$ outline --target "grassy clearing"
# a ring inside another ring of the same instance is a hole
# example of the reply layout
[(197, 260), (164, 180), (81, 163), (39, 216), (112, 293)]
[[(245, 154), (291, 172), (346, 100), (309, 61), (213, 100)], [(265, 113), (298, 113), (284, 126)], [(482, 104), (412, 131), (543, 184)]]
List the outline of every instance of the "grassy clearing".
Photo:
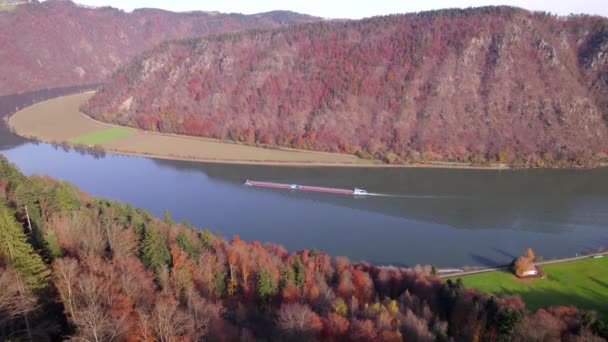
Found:
[(602, 314), (604, 318), (608, 318), (608, 257), (601, 258), (591, 258), (571, 262), (547, 265), (541, 267), (546, 274), (545, 278), (520, 280), (509, 272), (503, 271), (490, 272), (461, 277), (465, 286), (473, 288), (490, 293), (519, 295), (526, 303), (527, 308), (535, 310), (541, 307), (556, 305), (573, 305), (582, 309), (595, 310)]
[(10, 118), (9, 125), (17, 134), (49, 142), (66, 142), (90, 145), (101, 145), (105, 150), (114, 152), (158, 157), (162, 158), (228, 162), (279, 163), (331, 165), (368, 165), (377, 163), (377, 161), (365, 160), (352, 155), (325, 153), (306, 151), (273, 149), (221, 142), (216, 140), (193, 137), (144, 132), (129, 128), (115, 126), (95, 121), (79, 112), (79, 106), (90, 97), (93, 93), (82, 93), (45, 101), (19, 111)]
[(69, 142), (74, 144), (95, 145), (101, 145), (124, 138), (134, 135), (137, 133), (135, 130), (129, 128), (117, 127), (112, 127), (104, 129), (92, 133), (69, 139)]

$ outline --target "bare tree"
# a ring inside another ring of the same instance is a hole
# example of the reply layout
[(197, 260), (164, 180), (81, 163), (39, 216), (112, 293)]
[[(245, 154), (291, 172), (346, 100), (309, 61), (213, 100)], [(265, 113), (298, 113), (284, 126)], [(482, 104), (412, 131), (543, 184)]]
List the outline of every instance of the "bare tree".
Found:
[(20, 281), (17, 274), (12, 271), (0, 267), (0, 326), (3, 326), (12, 320), (20, 316), (23, 316), (32, 311), (37, 307), (35, 298), (30, 293), (23, 290), (20, 285)]
[(207, 300), (199, 295), (191, 286), (185, 293), (188, 309), (192, 318), (194, 335), (199, 338), (207, 334), (210, 324), (215, 320), (219, 319), (222, 309), (219, 304), (211, 303)]
[(192, 318), (179, 308), (177, 300), (171, 296), (167, 295), (163, 295), (157, 301), (151, 315), (151, 319), (154, 333), (157, 339), (162, 342), (167, 342), (172, 340), (177, 337), (184, 336), (189, 336), (193, 331), (193, 325)]
[(144, 341), (149, 341), (153, 340), (154, 334), (152, 324), (152, 319), (151, 315), (148, 311), (141, 309), (137, 309), (138, 326), (139, 340)]
[(105, 229), (105, 233), (108, 244), (112, 252), (114, 259), (123, 258), (136, 255), (138, 246), (138, 241), (137, 237), (133, 231), (129, 229), (125, 229), (115, 224), (111, 224)]
[(55, 284), (59, 292), (62, 301), (72, 319), (77, 319), (75, 307), (76, 296), (75, 292), (76, 282), (80, 272), (80, 269), (76, 260), (71, 258), (62, 258), (56, 260), (53, 264)]
[(427, 321), (422, 318), (416, 316), (411, 310), (407, 309), (405, 316), (405, 318), (402, 323), (402, 330), (405, 337), (409, 340), (430, 342), (435, 340), (434, 336), (428, 329), (428, 325)]
[(70, 256), (82, 258), (90, 255), (103, 256), (107, 244), (106, 237), (102, 229), (99, 229), (85, 214), (78, 212), (74, 212), (70, 214), (61, 214), (53, 216), (49, 224), (49, 228), (54, 228), (61, 246)]
[(112, 310), (114, 308), (120, 308), (120, 294), (107, 279), (102, 278), (88, 272), (78, 265), (74, 259), (57, 259), (54, 266), (55, 272), (55, 283), (64, 304), (68, 312), (69, 319), (77, 328), (77, 339), (82, 339), (90, 341), (113, 341), (122, 339), (127, 329), (127, 323), (128, 311)]
[(119, 272), (116, 283), (125, 295), (131, 299), (136, 307), (142, 307), (148, 309), (152, 307), (154, 295), (154, 285), (152, 281), (152, 276), (149, 271), (145, 270), (141, 262), (136, 257), (127, 257), (114, 260), (114, 265), (118, 268)]
[(278, 324), (282, 334), (284, 337), (290, 340), (308, 340), (314, 338), (320, 331), (322, 327), (322, 324), (317, 314), (312, 311), (308, 305), (297, 303), (289, 303), (282, 306), (279, 313)]

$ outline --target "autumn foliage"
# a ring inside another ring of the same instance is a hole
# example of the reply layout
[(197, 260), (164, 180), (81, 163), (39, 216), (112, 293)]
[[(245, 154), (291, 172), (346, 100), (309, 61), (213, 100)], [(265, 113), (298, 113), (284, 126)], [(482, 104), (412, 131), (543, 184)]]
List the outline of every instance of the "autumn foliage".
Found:
[[(68, 184), (45, 177), (25, 177), (1, 156), (0, 161), (0, 211), (3, 222), (10, 222), (15, 229), (4, 235), (0, 245), (0, 338), (42, 340), (68, 338), (77, 340), (122, 341), (189, 341), (194, 340), (227, 341), (250, 340), (404, 341), (444, 341), (553, 340), (559, 336), (569, 340), (589, 341), (608, 336), (604, 322), (593, 313), (582, 312), (573, 307), (547, 308), (531, 314), (518, 297), (494, 297), (464, 288), (460, 282), (442, 281), (432, 276), (428, 266), (418, 270), (353, 263), (342, 257), (333, 258), (316, 249), (291, 252), (276, 244), (244, 241), (237, 237), (227, 240), (218, 235), (175, 223), (167, 212), (162, 220), (122, 203), (90, 197)], [(7, 246), (13, 246), (23, 252), (7, 254)], [(26, 222), (25, 205), (31, 220), (31, 230)], [(32, 270), (40, 270), (38, 277), (33, 277)]]
[(349, 153), (365, 158), (377, 158), (389, 163), (448, 160), (485, 164), (489, 162), (527, 166), (589, 166), (606, 157), (608, 133), (608, 89), (605, 72), (608, 60), (604, 52), (608, 42), (608, 19), (599, 17), (574, 16), (565, 18), (508, 7), (484, 7), (464, 10), (456, 9), (379, 17), (353, 21), (311, 23), (270, 30), (259, 30), (165, 43), (139, 56), (113, 76), (83, 109), (97, 119), (143, 129), (224, 139), (250, 144), (262, 144)]
[(112, 7), (91, 8), (78, 5), (70, 1), (24, 1), (12, 11), (0, 10), (0, 32), (2, 48), (0, 52), (0, 96), (42, 89), (97, 83), (104, 81), (121, 65), (140, 53), (168, 39), (185, 38), (264, 27), (269, 28), (294, 23), (314, 21), (318, 18), (287, 11), (277, 11), (251, 15), (198, 12), (179, 13), (156, 9), (137, 9), (129, 13)]
[(523, 256), (518, 257), (513, 261), (511, 266), (513, 271), (518, 277), (522, 277), (526, 275), (525, 272), (529, 271), (533, 271), (533, 270), (538, 272), (536, 267), (534, 263), (535, 255), (532, 249), (528, 248)]

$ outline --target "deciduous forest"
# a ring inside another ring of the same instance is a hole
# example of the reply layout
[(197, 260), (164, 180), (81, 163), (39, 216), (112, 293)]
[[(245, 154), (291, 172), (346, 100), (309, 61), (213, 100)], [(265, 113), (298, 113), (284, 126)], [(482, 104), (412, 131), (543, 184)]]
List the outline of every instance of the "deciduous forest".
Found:
[(156, 9), (139, 9), (129, 12), (109, 7), (89, 7), (76, 4), (68, 0), (30, 1), (15, 0), (8, 3), (18, 3), (10, 10), (0, 10), (0, 95), (5, 95), (51, 88), (99, 83), (107, 79), (117, 67), (125, 63), (138, 54), (165, 40), (194, 37), (225, 32), (232, 32), (253, 28), (266, 28), (318, 20), (318, 18), (287, 11), (276, 11), (254, 15), (228, 14), (213, 12), (189, 12), (179, 13)]
[(71, 185), (42, 176), (26, 177), (2, 156), (0, 162), (0, 333), (1, 340), (33, 339), (39, 341), (71, 338), (90, 341), (148, 341), (201, 340), (221, 341), (286, 340), (368, 341), (533, 340), (600, 341), (608, 336), (605, 323), (592, 312), (583, 312), (573, 307), (555, 307), (529, 312), (518, 297), (495, 297), (464, 288), (460, 282), (443, 282), (433, 276), (431, 266), (406, 269), (350, 262), (347, 258), (330, 256), (318, 250), (287, 251), (274, 243), (247, 242), (235, 237), (226, 239), (209, 231), (174, 222), (167, 212), (161, 220), (128, 205), (87, 195)]
[(602, 17), (582, 16), (561, 17), (509, 7), (486, 7), (471, 9), (454, 9), (370, 18), (361, 20), (317, 22), (267, 30), (258, 30), (164, 43), (138, 57), (128, 65), (122, 67), (83, 109), (96, 119), (149, 130), (233, 140), (246, 143), (350, 153), (391, 163), (448, 160), (482, 164), (491, 162), (524, 166), (590, 166), (606, 159), (608, 131), (608, 93), (607, 76), (608, 20)]

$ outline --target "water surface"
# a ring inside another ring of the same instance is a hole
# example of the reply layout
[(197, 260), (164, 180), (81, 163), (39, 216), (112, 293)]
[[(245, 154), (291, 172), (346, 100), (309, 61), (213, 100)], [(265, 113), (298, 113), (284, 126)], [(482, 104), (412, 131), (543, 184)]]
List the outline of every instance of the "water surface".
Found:
[[(567, 256), (608, 244), (608, 169), (580, 170), (509, 170), (326, 168), (210, 164), (161, 160), (108, 154), (101, 157), (25, 141), (5, 131), (0, 133), (0, 141), (11, 142), (0, 145), (2, 152), (26, 174), (45, 174), (74, 183), (88, 193), (122, 201), (146, 209), (158, 216), (167, 208), (175, 220), (188, 219), (192, 225), (221, 232), (227, 238), (237, 233), (242, 239), (277, 242), (292, 250), (317, 248), (334, 255), (345, 255), (354, 260), (405, 265), (432, 264), (442, 267), (469, 265), (493, 265), (506, 263), (529, 247), (533, 247), (538, 255), (549, 257)], [(358, 187), (386, 195), (361, 198), (341, 195), (243, 187), (245, 179), (348, 188)]]

